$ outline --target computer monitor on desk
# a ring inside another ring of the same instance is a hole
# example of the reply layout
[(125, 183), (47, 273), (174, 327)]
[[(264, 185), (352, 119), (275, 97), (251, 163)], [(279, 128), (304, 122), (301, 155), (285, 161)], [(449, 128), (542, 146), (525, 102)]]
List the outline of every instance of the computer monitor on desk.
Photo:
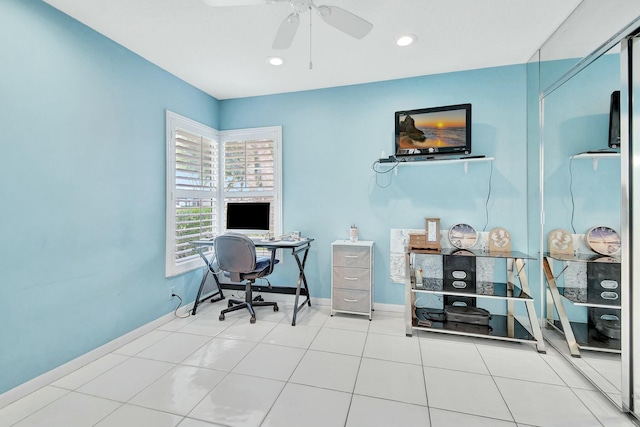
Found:
[(229, 202), (226, 206), (226, 230), (245, 233), (264, 233), (270, 230), (270, 202)]

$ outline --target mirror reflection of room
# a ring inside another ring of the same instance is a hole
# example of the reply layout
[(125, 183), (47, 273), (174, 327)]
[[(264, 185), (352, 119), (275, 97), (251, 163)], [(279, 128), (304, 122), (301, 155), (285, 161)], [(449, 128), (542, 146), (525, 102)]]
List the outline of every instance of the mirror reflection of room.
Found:
[[(621, 198), (621, 171), (619, 141), (620, 48), (616, 45), (543, 97), (544, 123), (542, 130), (544, 149), (544, 203), (545, 221), (543, 230), (545, 251), (543, 263), (543, 276), (547, 286), (546, 299), (545, 337), (603, 392), (609, 396), (617, 405), (622, 406), (621, 327), (622, 329), (620, 264)], [(549, 73), (565, 66), (561, 61), (543, 64), (542, 69)]]

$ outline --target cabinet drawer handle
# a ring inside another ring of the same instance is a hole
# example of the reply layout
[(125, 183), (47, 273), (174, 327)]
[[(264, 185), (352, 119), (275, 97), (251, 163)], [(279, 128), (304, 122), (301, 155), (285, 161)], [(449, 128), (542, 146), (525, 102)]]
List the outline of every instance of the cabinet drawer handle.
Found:
[(344, 280), (355, 281), (359, 280), (358, 279), (357, 277), (344, 277)]
[(346, 255), (343, 257), (348, 258), (358, 258), (358, 256), (356, 255)]
[(452, 276), (456, 279), (465, 279), (467, 275), (468, 274), (464, 271), (457, 271), (457, 270), (452, 272)]
[(358, 300), (356, 299), (349, 299), (345, 298), (344, 301), (349, 302), (358, 302)]
[(618, 295), (616, 292), (606, 291), (601, 293), (601, 297), (606, 300), (614, 300), (618, 299)]

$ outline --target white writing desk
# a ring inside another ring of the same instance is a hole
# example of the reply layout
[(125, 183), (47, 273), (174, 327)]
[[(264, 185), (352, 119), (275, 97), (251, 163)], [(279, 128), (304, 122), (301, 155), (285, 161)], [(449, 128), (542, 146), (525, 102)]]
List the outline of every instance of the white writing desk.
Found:
[[(295, 294), (295, 302), (292, 322), (292, 326), (295, 326), (298, 311), (306, 304), (311, 306), (309, 291), (304, 269), (306, 264), (307, 257), (313, 238), (303, 238), (299, 240), (271, 240), (267, 241), (259, 239), (253, 239), (254, 243), (257, 248), (264, 248), (269, 250), (271, 253), (272, 262), (275, 258), (275, 251), (279, 249), (290, 249), (292, 255), (296, 261), (299, 271), (297, 283), (297, 287), (283, 286), (263, 286), (255, 285), (251, 287), (257, 292), (289, 294)], [(208, 267), (203, 276), (194, 305), (191, 313), (195, 316), (198, 305), (205, 300), (211, 298), (211, 302), (215, 302), (225, 298), (222, 292), (223, 289), (244, 290), (245, 286), (242, 284), (236, 284), (222, 283), (218, 280), (217, 273), (215, 269), (215, 254), (209, 261), (203, 251), (204, 247), (212, 247), (214, 239), (194, 241), (195, 248)], [(203, 298), (202, 293), (207, 279), (209, 275), (214, 277), (218, 291), (210, 295)], [(305, 300), (299, 304), (300, 295), (306, 296)]]

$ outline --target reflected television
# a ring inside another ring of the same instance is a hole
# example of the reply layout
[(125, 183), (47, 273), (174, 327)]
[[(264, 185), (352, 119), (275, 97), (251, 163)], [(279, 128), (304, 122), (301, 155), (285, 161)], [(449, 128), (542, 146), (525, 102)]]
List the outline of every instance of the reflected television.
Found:
[(619, 148), (620, 146), (620, 101), (620, 91), (614, 91), (611, 95), (609, 118), (608, 146), (611, 148)]
[(397, 159), (414, 160), (421, 160), (444, 155), (465, 155), (471, 153), (471, 104), (452, 105), (395, 112), (395, 155)]

